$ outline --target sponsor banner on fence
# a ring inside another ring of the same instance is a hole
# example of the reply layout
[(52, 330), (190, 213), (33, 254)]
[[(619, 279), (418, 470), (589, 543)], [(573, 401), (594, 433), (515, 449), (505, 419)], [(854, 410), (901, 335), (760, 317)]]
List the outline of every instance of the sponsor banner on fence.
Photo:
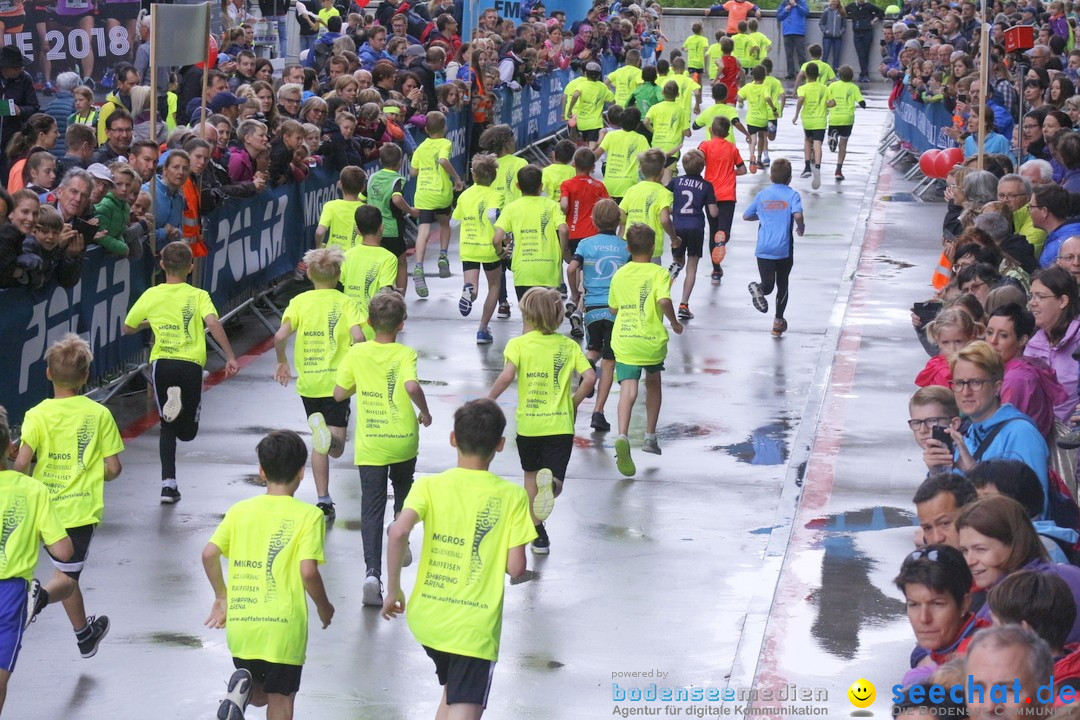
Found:
[(920, 103), (915, 101), (907, 94), (901, 94), (894, 104), (894, 129), (900, 139), (911, 144), (919, 153), (932, 149), (942, 149), (956, 146), (955, 142), (943, 132), (952, 125), (952, 116), (943, 108), (941, 103)]

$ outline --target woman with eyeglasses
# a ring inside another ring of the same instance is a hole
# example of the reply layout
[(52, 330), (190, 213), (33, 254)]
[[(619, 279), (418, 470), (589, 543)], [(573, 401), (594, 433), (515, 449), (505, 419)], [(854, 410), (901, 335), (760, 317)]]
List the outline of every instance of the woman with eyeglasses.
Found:
[(1035, 159), (1047, 159), (1047, 150), (1042, 134), (1042, 124), (1046, 117), (1047, 109), (1038, 108), (1027, 111), (1017, 129), (1017, 140), (1019, 164)]
[(960, 551), (948, 545), (937, 544), (914, 551), (906, 557), (894, 582), (904, 596), (907, 615), (918, 645), (911, 655), (911, 668), (900, 683), (906, 687), (927, 681), (938, 666), (964, 655), (967, 646), (975, 632), (991, 625), (990, 619), (977, 617), (972, 611), (971, 573)]
[[(1005, 496), (997, 496), (978, 500), (963, 509), (956, 522), (961, 551), (970, 570), (974, 585), (982, 590), (989, 590), (1013, 573), (1023, 570), (1052, 573), (1066, 582), (1075, 601), (1080, 605), (1080, 568), (1067, 564), (1051, 563), (1046, 550), (1024, 508), (1018, 501)], [(1066, 643), (1080, 642), (1080, 615), (1078, 615), (1067, 638)], [(985, 604), (976, 615), (981, 618), (990, 618), (990, 604)]]
[(953, 428), (946, 429), (955, 446), (951, 452), (942, 441), (929, 439), (923, 458), (932, 466), (950, 465), (963, 472), (971, 470), (979, 461), (1000, 458), (1021, 460), (1036, 473), (1045, 492), (1048, 486), (1048, 450), (1046, 441), (1032, 420), (1012, 405), (1001, 401), (1000, 395), (1004, 377), (1004, 364), (992, 347), (984, 341), (976, 341), (968, 344), (952, 355), (950, 361), (951, 379), (950, 383), (961, 414), (970, 421), (964, 434)]
[(1055, 371), (1058, 381), (1067, 393), (1067, 397), (1055, 405), (1055, 417), (1066, 423), (1074, 413), (1078, 400), (1077, 384), (1080, 379), (1080, 368), (1073, 355), (1080, 347), (1080, 326), (1077, 282), (1068, 271), (1060, 267), (1052, 267), (1036, 272), (1032, 277), (1028, 306), (1038, 330), (1028, 343), (1024, 351), (1024, 356), (1042, 359)]

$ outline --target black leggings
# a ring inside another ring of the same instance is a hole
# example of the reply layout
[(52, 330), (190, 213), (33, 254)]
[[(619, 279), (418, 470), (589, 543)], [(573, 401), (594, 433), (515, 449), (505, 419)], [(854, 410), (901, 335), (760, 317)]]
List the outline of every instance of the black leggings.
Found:
[(416, 464), (416, 458), (384, 466), (358, 466), (360, 476), (362, 496), (361, 519), (361, 534), (366, 571), (381, 577), (381, 568), (385, 513), (387, 498), (387, 480), (388, 476), (393, 488), (394, 498), (393, 508), (395, 517), (402, 510), (404, 501), (413, 484)]
[(159, 442), (159, 452), (161, 463), (162, 479), (176, 479), (176, 440), (187, 442), (193, 440), (198, 432), (203, 376), (203, 367), (193, 362), (180, 360), (160, 359), (153, 363), (153, 378), (159, 415), (168, 397), (167, 392), (169, 387), (180, 387), (182, 410), (175, 420), (167, 422), (162, 418)]
[[(715, 230), (710, 233), (709, 244), (710, 259), (713, 250), (716, 246), (715, 231), (722, 231), (724, 232), (725, 240), (730, 241), (736, 201), (718, 201), (717, 204), (719, 212), (715, 222)], [(713, 263), (713, 272), (720, 272), (721, 268), (719, 264)]]
[(775, 319), (782, 319), (789, 299), (788, 284), (789, 276), (793, 266), (793, 256), (788, 258), (777, 260), (757, 258), (758, 267), (761, 280), (760, 285), (762, 294), (766, 296), (772, 293), (775, 286), (777, 293), (775, 304)]

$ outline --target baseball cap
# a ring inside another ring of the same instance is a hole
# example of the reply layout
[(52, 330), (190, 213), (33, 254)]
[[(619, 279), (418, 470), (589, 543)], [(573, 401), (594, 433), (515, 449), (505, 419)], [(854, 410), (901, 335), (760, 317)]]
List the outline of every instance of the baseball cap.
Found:
[(86, 170), (95, 178), (113, 184), (113, 174), (103, 163), (92, 163)]
[(593, 72), (598, 73), (602, 72), (601, 66), (595, 62), (589, 62), (586, 66), (586, 72)]
[(209, 110), (215, 114), (226, 108), (242, 105), (247, 101), (230, 92), (226, 91), (217, 94), (208, 104)]
[(405, 52), (405, 56), (410, 57), (426, 57), (426, 49), (421, 45), (417, 44), (413, 44), (408, 46)]

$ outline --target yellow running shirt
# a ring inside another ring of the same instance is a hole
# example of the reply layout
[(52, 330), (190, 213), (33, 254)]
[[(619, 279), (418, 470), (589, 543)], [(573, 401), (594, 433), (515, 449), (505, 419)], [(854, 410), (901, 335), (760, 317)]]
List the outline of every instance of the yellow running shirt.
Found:
[(827, 99), (835, 101), (835, 105), (829, 109), (829, 118), (831, 126), (846, 126), (854, 124), (856, 105), (864, 100), (860, 88), (853, 82), (837, 81), (828, 86)]
[(529, 514), (527, 496), (523, 487), (509, 482), (487, 471), (454, 468), (439, 474), (418, 478), (405, 498), (404, 507), (415, 511), (423, 525), (423, 541), (416, 582), (407, 604), (406, 619), (413, 634), (422, 645), (448, 653), (497, 661), (501, 635), (506, 566), (509, 549), (530, 543), (537, 536)]
[(148, 321), (154, 336), (154, 342), (149, 359), (151, 363), (159, 359), (184, 360), (203, 366), (206, 361), (206, 351), (204, 318), (211, 315), (217, 316), (217, 312), (207, 292), (186, 283), (166, 283), (147, 289), (133, 305), (124, 321), (127, 326), (136, 328), (144, 321)]
[(670, 212), (673, 202), (673, 193), (661, 184), (649, 181), (643, 181), (636, 184), (628, 190), (620, 204), (620, 209), (627, 214), (626, 228), (635, 223), (643, 223), (648, 225), (654, 230), (656, 237), (653, 257), (659, 257), (663, 254), (665, 232), (661, 219), (662, 210), (666, 209)]
[(720, 43), (716, 42), (708, 46), (707, 50), (708, 76), (710, 80), (714, 80), (719, 73), (717, 62), (723, 55), (722, 49)]
[(562, 247), (557, 228), (565, 223), (565, 217), (558, 203), (548, 198), (536, 196), (524, 196), (505, 206), (496, 223), (496, 227), (514, 235), (514, 248), (511, 263), (514, 285), (528, 287), (534, 286), (557, 287), (562, 281), (563, 274)]
[(499, 207), (504, 208), (511, 202), (522, 197), (521, 192), (517, 185), (517, 172), (529, 163), (523, 158), (511, 154), (502, 156), (497, 159), (498, 170), (493, 185), (501, 194)]
[(684, 40), (683, 47), (686, 52), (686, 62), (688, 70), (693, 69), (704, 70), (705, 54), (707, 48), (709, 44), (707, 38), (702, 35), (696, 34), (692, 34)]
[(638, 172), (638, 156), (649, 149), (649, 142), (641, 133), (622, 130), (616, 130), (606, 134), (599, 144), (605, 152), (604, 161), (604, 182), (610, 196), (614, 198), (622, 198), (629, 189), (639, 181)]
[(367, 319), (367, 309), (371, 300), (378, 292), (387, 287), (393, 288), (396, 282), (398, 262), (394, 254), (380, 246), (372, 246), (359, 244), (346, 253), (341, 272), (341, 281), (345, 295), (354, 300), (360, 305), (363, 319)]
[(828, 92), (828, 87), (820, 83), (806, 83), (797, 88), (797, 94), (803, 103), (800, 113), (801, 121), (805, 130), (822, 130), (826, 129), (828, 110), (827, 106)]
[(762, 128), (767, 126), (768, 122), (776, 118), (776, 114), (766, 101), (766, 98), (773, 99), (768, 86), (763, 83), (752, 82), (740, 88), (737, 96), (745, 100), (747, 106), (746, 125)]
[(641, 69), (630, 65), (624, 65), (608, 74), (607, 79), (614, 88), (615, 101), (617, 105), (625, 107), (629, 101), (634, 90), (643, 83)]
[(545, 195), (549, 198), (558, 202), (561, 197), (561, 186), (563, 182), (575, 176), (576, 172), (575, 168), (570, 164), (552, 163), (543, 168), (542, 173), (542, 188)]
[(517, 367), (518, 402), (516, 412), (517, 433), (524, 436), (535, 437), (570, 434), (574, 433), (574, 419), (572, 373), (583, 373), (591, 367), (577, 341), (557, 333), (545, 335), (536, 329), (507, 342), (504, 352), (505, 360)]
[(50, 545), (66, 537), (66, 531), (50, 502), (48, 491), (40, 482), (12, 470), (0, 470), (0, 511), (4, 519), (0, 545), (4, 549), (0, 556), (0, 579), (21, 578), (28, 581), (33, 579), (41, 544)]
[(683, 140), (683, 132), (686, 127), (685, 112), (681, 102), (677, 99), (673, 101), (666, 100), (653, 105), (646, 114), (653, 132), (652, 146), (669, 153), (681, 144)]
[(691, 129), (692, 106), (694, 98), (694, 94), (701, 89), (701, 85), (693, 80), (692, 76), (685, 74), (671, 74), (668, 79), (673, 79), (679, 86), (679, 92), (678, 101), (681, 105), (684, 113), (683, 118), (683, 131)]
[(727, 118), (732, 122), (726, 139), (730, 142), (735, 143), (734, 122), (738, 117), (738, 111), (735, 106), (724, 103), (716, 103), (705, 109), (694, 121), (695, 127), (705, 127), (708, 140), (713, 138), (711, 128), (713, 120), (718, 116)]
[(577, 127), (579, 131), (596, 130), (602, 128), (604, 124), (602, 115), (605, 103), (615, 102), (615, 96), (609, 88), (600, 80), (588, 80), (579, 84), (574, 90), (580, 94), (573, 108), (573, 114), (578, 118)]
[(326, 247), (337, 246), (344, 252), (349, 250), (359, 241), (359, 237), (356, 233), (355, 218), (355, 211), (365, 203), (362, 197), (359, 201), (352, 201), (341, 199), (331, 200), (324, 205), (318, 224), (328, 229), (324, 241)]
[(823, 84), (828, 84), (832, 79), (836, 77), (835, 72), (829, 64), (819, 60), (809, 60), (800, 67), (800, 71), (805, 75), (806, 67), (812, 63), (818, 67), (819, 75), (817, 82)]
[(492, 263), (500, 259), (493, 243), (494, 227), (489, 217), (489, 210), (498, 209), (501, 195), (497, 189), (492, 186), (483, 186), (475, 184), (464, 191), (458, 198), (452, 217), (460, 222), (459, 231), (459, 251), (462, 262)]
[(670, 299), (671, 277), (667, 270), (653, 263), (630, 262), (620, 268), (612, 278), (609, 294), (609, 305), (617, 310), (612, 336), (612, 348), (618, 361), (625, 364), (640, 366), (656, 365), (663, 362), (667, 353), (668, 334), (663, 322), (663, 315), (658, 303), (662, 299)]
[(440, 165), (440, 160), (444, 159), (449, 161), (452, 155), (452, 142), (445, 138), (427, 138), (417, 147), (411, 159), (412, 166), (418, 170), (414, 206), (422, 210), (442, 210), (451, 206), (453, 197), (453, 186), (449, 173)]
[(226, 636), (229, 652), (235, 657), (291, 665), (303, 665), (306, 658), (308, 607), (300, 569), (301, 562), (307, 560), (324, 563), (325, 523), (321, 509), (286, 495), (263, 494), (237, 503), (230, 508), (210, 539), (227, 559), (227, 593)]
[(417, 382), (417, 354), (413, 349), (398, 343), (384, 343), (369, 341), (353, 346), (339, 368), (336, 384), (347, 390), (355, 389), (357, 398), (357, 416), (354, 459), (357, 466), (385, 466), (417, 457), (419, 423), (406, 388), (408, 382)]
[(330, 288), (311, 290), (296, 296), (289, 302), (281, 321), (288, 321), (295, 332), (294, 361), (297, 373), (296, 390), (301, 397), (323, 398), (332, 396), (336, 381), (336, 371), (353, 343), (352, 328), (361, 324), (366, 316), (356, 302), (338, 290)]
[(32, 476), (46, 486), (58, 519), (66, 529), (100, 523), (104, 506), (105, 458), (119, 454), (124, 448), (115, 420), (108, 409), (83, 395), (64, 398), (46, 399), (25, 414), (21, 442), (33, 449), (38, 459)]

